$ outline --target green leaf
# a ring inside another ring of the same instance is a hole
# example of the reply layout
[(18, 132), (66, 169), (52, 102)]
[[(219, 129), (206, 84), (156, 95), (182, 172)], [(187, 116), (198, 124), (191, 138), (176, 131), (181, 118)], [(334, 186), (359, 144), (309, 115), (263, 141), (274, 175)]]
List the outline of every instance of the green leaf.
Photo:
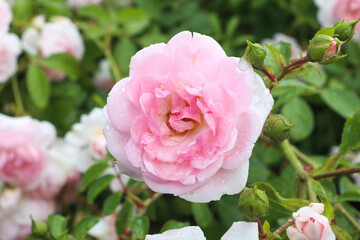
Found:
[(85, 239), (86, 236), (89, 229), (91, 229), (94, 225), (98, 223), (99, 219), (98, 217), (85, 217), (76, 225), (73, 231), (73, 235), (75, 238), (75, 240), (81, 240)]
[(338, 226), (333, 224), (331, 224), (331, 227), (334, 232), (335, 236), (336, 234), (337, 239), (346, 240), (352, 240), (353, 238), (344, 230)]
[(284, 56), (286, 64), (287, 63), (289, 63), (291, 58), (292, 54), (291, 44), (287, 42), (280, 41), (280, 42), (274, 45), (274, 47), (278, 49), (280, 53), (280, 54)]
[(136, 217), (131, 220), (131, 229), (132, 231), (138, 239), (144, 239), (146, 235), (147, 235), (149, 231), (150, 223), (149, 218), (146, 216), (138, 216), (140, 217)]
[(26, 84), (31, 98), (37, 107), (41, 108), (42, 109), (46, 107), (48, 103), (50, 95), (50, 83), (45, 73), (41, 67), (34, 65), (30, 65), (30, 66), (27, 71), (26, 78)]
[(150, 21), (150, 17), (147, 12), (139, 8), (124, 8), (118, 13), (117, 20), (119, 23), (124, 24), (126, 32), (131, 35), (133, 35), (137, 34), (141, 32), (149, 25)]
[(319, 34), (322, 34), (327, 35), (333, 37), (335, 32), (336, 27), (335, 29), (335, 27), (331, 27), (327, 28), (321, 28), (315, 35), (315, 36)]
[(342, 138), (339, 151), (340, 154), (344, 155), (349, 152), (360, 147), (360, 109), (358, 109), (352, 117), (350, 117), (346, 120), (342, 135)]
[(168, 230), (173, 229), (179, 229), (190, 225), (190, 223), (188, 222), (181, 222), (174, 220), (170, 220), (166, 222), (163, 226), (160, 231), (160, 233), (162, 233)]
[(118, 215), (115, 223), (116, 229), (116, 233), (119, 235), (123, 233), (130, 225), (133, 213), (133, 205), (130, 201), (126, 199), (126, 200)]
[(230, 18), (226, 25), (226, 29), (225, 34), (227, 38), (232, 38), (230, 37), (234, 36), (234, 35), (236, 31), (236, 27), (237, 28), (240, 22), (240, 19), (238, 15), (234, 15), (234, 16)]
[(325, 207), (323, 214), (325, 216), (331, 220), (334, 219), (334, 210), (331, 204), (328, 200), (326, 193), (324, 189), (320, 183), (318, 181), (312, 180), (312, 183), (313, 189), (317, 195), (320, 199), (321, 203), (322, 203), (326, 206)]
[(87, 199), (89, 203), (92, 203), (97, 196), (104, 190), (107, 188), (110, 183), (115, 177), (114, 175), (105, 175), (101, 177), (93, 182), (90, 186), (87, 192)]
[(109, 16), (107, 12), (106, 12), (104, 8), (96, 5), (89, 5), (82, 8), (77, 11), (80, 16), (85, 17), (96, 19), (98, 21), (107, 21), (109, 20)]
[(270, 225), (268, 221), (266, 219), (263, 225), (263, 229), (264, 233), (266, 233), (269, 239), (283, 239), (277, 234), (275, 234), (271, 232)]
[(47, 223), (40, 221), (35, 221), (31, 215), (30, 216), (32, 224), (31, 228), (32, 232), (32, 234), (36, 237), (45, 237), (48, 233), (48, 228)]
[(50, 230), (51, 235), (55, 238), (59, 238), (65, 234), (67, 233), (67, 223), (68, 219), (67, 218), (60, 215), (49, 215), (48, 218), (48, 222)]
[(41, 65), (64, 72), (73, 80), (77, 79), (80, 71), (80, 65), (78, 61), (72, 56), (68, 54), (62, 53), (58, 53), (60, 54), (55, 54), (43, 59), (41, 62)]
[(108, 215), (114, 212), (117, 206), (119, 205), (123, 195), (123, 192), (116, 192), (107, 197), (105, 201), (104, 202), (103, 207), (103, 211), (105, 215)]
[(281, 111), (281, 113), (291, 121), (295, 126), (291, 129), (290, 134), (292, 141), (299, 141), (304, 139), (308, 137), (311, 133), (314, 127), (314, 118), (313, 113), (310, 107), (307, 102), (300, 98), (294, 98), (284, 105)]
[(355, 185), (347, 176), (342, 176), (339, 182), (340, 194), (343, 194), (347, 192), (360, 192), (360, 188)]
[(195, 221), (200, 227), (205, 228), (209, 226), (211, 224), (212, 220), (212, 214), (207, 204), (203, 203), (192, 203), (192, 212), (194, 216), (195, 220)]
[[(129, 39), (125, 38), (121, 38), (116, 44), (114, 50), (114, 57), (116, 61), (120, 66), (121, 71), (123, 75), (128, 75), (129, 71), (129, 66), (131, 57), (137, 52), (137, 49), (133, 42)], [(119, 80), (121, 79), (116, 79)]]
[(360, 188), (359, 191), (352, 191), (346, 192), (337, 198), (336, 201), (339, 202), (349, 201), (354, 202), (360, 202)]
[(13, 9), (14, 17), (14, 21), (19, 20), (25, 21), (26, 20), (31, 18), (33, 14), (33, 0), (16, 0), (18, 1), (14, 1)]
[(352, 116), (360, 105), (360, 99), (359, 97), (354, 91), (345, 89), (325, 89), (319, 93), (321, 97), (328, 106), (340, 115), (345, 118)]
[(90, 167), (85, 173), (82, 177), (82, 183), (80, 191), (82, 192), (86, 190), (88, 186), (96, 180), (100, 175), (102, 173), (108, 168), (109, 168), (109, 165), (107, 163), (101, 162)]
[(270, 51), (272, 54), (274, 61), (279, 65), (284, 65), (285, 63), (285, 58), (275, 46), (268, 44), (266, 44), (266, 46)]

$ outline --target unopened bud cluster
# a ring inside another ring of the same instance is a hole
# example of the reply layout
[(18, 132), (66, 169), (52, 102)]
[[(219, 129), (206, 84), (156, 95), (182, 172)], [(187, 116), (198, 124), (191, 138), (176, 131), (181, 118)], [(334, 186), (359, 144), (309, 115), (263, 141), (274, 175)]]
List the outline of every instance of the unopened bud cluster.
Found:
[(354, 34), (355, 27), (359, 20), (357, 20), (352, 22), (342, 21), (337, 22), (332, 28), (328, 28), (322, 29), (316, 33), (313, 39), (310, 40), (307, 55), (308, 60), (313, 62), (317, 62), (321, 64), (329, 64), (337, 60), (346, 56), (347, 55), (341, 55), (342, 46), (352, 38)]
[(273, 114), (265, 122), (263, 134), (268, 137), (272, 140), (276, 142), (281, 142), (288, 138), (290, 135), (290, 129), (294, 127), (294, 123), (293, 125), (285, 116), (278, 114)]
[(257, 186), (252, 187), (245, 187), (240, 194), (239, 199), (239, 204), (238, 206), (244, 216), (250, 219), (253, 219), (262, 217), (268, 212), (269, 208), (269, 201), (265, 191), (258, 189)]

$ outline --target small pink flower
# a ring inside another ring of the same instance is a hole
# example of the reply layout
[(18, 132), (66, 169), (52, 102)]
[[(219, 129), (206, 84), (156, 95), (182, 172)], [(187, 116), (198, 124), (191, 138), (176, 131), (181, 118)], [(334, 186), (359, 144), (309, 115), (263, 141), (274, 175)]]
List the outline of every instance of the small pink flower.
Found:
[(96, 87), (96, 88), (100, 89), (111, 90), (111, 89), (114, 85), (113, 77), (112, 76), (110, 70), (110, 63), (105, 59), (104, 59), (100, 61), (98, 70), (95, 74), (94, 79), (94, 83)]
[[(319, 21), (323, 27), (331, 27), (336, 22), (341, 20), (352, 21), (356, 20), (360, 18), (360, 0), (315, 0), (315, 2), (319, 8), (318, 13), (318, 17), (317, 15)], [(354, 39), (360, 41), (360, 24), (356, 24)]]
[(243, 60), (227, 56), (219, 44), (210, 37), (196, 33), (192, 34), (186, 31), (176, 35), (166, 44), (162, 43), (153, 45), (142, 50), (132, 57), (130, 67), (130, 76), (117, 83), (110, 92), (105, 112), (107, 123), (104, 129), (109, 151), (118, 161), (118, 165), (122, 172), (138, 180), (144, 180), (153, 191), (173, 194), (194, 202), (206, 202), (219, 199), (223, 194), (234, 194), (240, 192), (246, 184), (249, 160), (253, 146), (259, 135), (265, 120), (273, 104), (273, 100), (260, 77), (254, 73), (250, 64)]
[[(80, 34), (76, 26), (72, 23), (70, 19), (63, 17), (57, 17), (53, 18), (52, 22), (45, 23), (41, 23), (41, 17), (38, 16), (34, 22), (37, 28), (42, 27), (39, 29), (31, 28), (24, 32), (22, 39), (23, 49), (30, 54), (33, 55), (40, 53), (41, 56), (45, 58), (58, 53), (66, 53), (72, 56), (78, 60), (81, 60), (84, 54), (84, 45)], [(66, 77), (64, 73), (58, 70), (45, 68), (45, 72), (51, 80), (59, 81)]]
[(102, 0), (67, 0), (67, 3), (70, 8), (76, 9), (81, 8), (88, 5), (97, 5), (101, 4)]
[(26, 196), (21, 199), (14, 211), (5, 212), (0, 215), (0, 237), (5, 240), (22, 240), (31, 234), (31, 223), (30, 214), (34, 219), (36, 221), (46, 221), (49, 214), (53, 214), (55, 211), (55, 205), (53, 201), (45, 200)]
[(10, 24), (12, 20), (13, 15), (12, 14), (11, 8), (8, 2), (4, 0), (0, 0), (0, 32), (7, 32), (9, 29)]
[(332, 230), (328, 220), (325, 216), (321, 215), (324, 210), (324, 205), (321, 203), (312, 203), (307, 207), (300, 208), (297, 212), (293, 213), (293, 216), (295, 220), (295, 225), (287, 228), (286, 232), (290, 240), (335, 240), (335, 236)]
[[(4, 33), (0, 32), (0, 83), (2, 83), (6, 81), (13, 75), (14, 75), (17, 69), (17, 59), (21, 52), (21, 44), (19, 39), (15, 34), (9, 33)], [(0, 11), (0, 20), (1, 18), (1, 9)]]
[(0, 113), (0, 139), (5, 140), (0, 142), (0, 178), (7, 183), (19, 186), (27, 186), (37, 179), (38, 179), (43, 169), (47, 162), (47, 157), (46, 152), (48, 147), (55, 139), (56, 134), (54, 126), (47, 122), (43, 122), (27, 117), (11, 118)]

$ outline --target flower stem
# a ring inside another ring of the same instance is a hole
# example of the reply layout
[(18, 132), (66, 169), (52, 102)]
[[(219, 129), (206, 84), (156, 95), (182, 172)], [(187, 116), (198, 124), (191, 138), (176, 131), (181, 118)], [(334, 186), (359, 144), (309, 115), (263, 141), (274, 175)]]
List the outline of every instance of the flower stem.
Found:
[(317, 202), (317, 198), (315, 193), (312, 187), (312, 180), (308, 173), (304, 170), (303, 166), (300, 161), (295, 154), (291, 145), (288, 139), (283, 141), (280, 145), (285, 155), (290, 163), (295, 169), (296, 174), (303, 180), (305, 181), (308, 189), (309, 197), (310, 201), (315, 202)]
[(301, 67), (304, 63), (308, 62), (307, 56), (300, 58), (294, 61), (289, 63), (290, 64), (285, 65), (279, 75), (276, 77), (277, 81), (280, 81), (284, 76), (292, 71), (297, 68)]
[(276, 80), (275, 75), (269, 72), (268, 71), (264, 66), (258, 70), (262, 71), (262, 72), (269, 78), (271, 82), (276, 82)]
[(345, 208), (339, 203), (338, 202), (335, 206), (345, 217), (357, 230), (358, 231), (360, 232), (360, 226), (357, 222)]
[(293, 218), (289, 218), (291, 219), (287, 219), (289, 220), (286, 222), (273, 233), (275, 234), (279, 234), (283, 232), (283, 231), (294, 223), (294, 219)]
[(314, 161), (307, 156), (307, 155), (303, 153), (294, 146), (292, 146), (293, 150), (295, 153), (304, 164), (309, 165), (313, 165), (314, 163)]
[(18, 111), (16, 115), (23, 115), (24, 111), (24, 109), (23, 104), (19, 87), (17, 78), (15, 77), (17, 76), (13, 76), (11, 79), (12, 87), (15, 100), (16, 105), (17, 107), (17, 111)]
[(357, 173), (355, 172), (360, 172), (360, 167), (356, 167), (352, 168), (344, 168), (340, 169), (330, 172), (313, 176), (314, 179), (319, 179), (329, 177), (338, 176), (346, 174)]

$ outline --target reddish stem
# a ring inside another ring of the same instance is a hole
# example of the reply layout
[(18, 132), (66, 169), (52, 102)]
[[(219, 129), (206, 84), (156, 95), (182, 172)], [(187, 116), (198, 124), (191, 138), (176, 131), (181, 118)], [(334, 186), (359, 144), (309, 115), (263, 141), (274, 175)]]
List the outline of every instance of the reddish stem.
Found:
[(263, 65), (263, 67), (258, 70), (260, 70), (269, 78), (271, 82), (276, 82), (276, 79), (274, 74), (268, 72), (268, 71)]
[(254, 221), (258, 223), (259, 236), (263, 239), (267, 239), (268, 237), (266, 233), (264, 231), (261, 223), (259, 219), (260, 218), (256, 218)]

